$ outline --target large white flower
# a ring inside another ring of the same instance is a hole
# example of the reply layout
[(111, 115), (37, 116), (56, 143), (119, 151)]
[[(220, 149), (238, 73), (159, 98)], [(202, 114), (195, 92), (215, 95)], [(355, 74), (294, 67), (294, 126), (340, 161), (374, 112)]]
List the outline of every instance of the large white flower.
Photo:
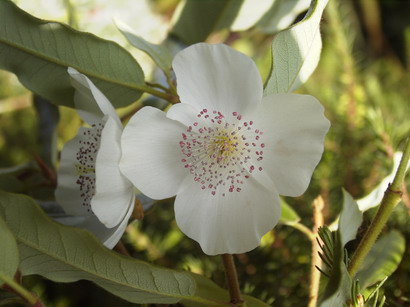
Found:
[(124, 130), (122, 138), (123, 155), (120, 164), (121, 171), (145, 194), (154, 199), (161, 199), (176, 195), (175, 210), (177, 224), (186, 235), (199, 242), (204, 252), (210, 255), (226, 253), (242, 253), (257, 247), (261, 237), (275, 226), (281, 214), (279, 194), (289, 196), (298, 196), (306, 190), (312, 174), (322, 155), (324, 139), (330, 125), (323, 113), (323, 106), (313, 97), (304, 95), (280, 94), (262, 97), (263, 90), (261, 78), (253, 60), (225, 45), (212, 45), (201, 43), (187, 48), (176, 55), (173, 64), (181, 103), (175, 105), (166, 113), (151, 107), (142, 108), (130, 121)]
[(120, 120), (111, 104), (86, 76), (72, 68), (67, 70), (70, 75), (72, 84), (76, 90), (74, 100), (77, 111), (80, 116), (91, 127), (81, 127), (76, 136), (64, 146), (61, 155), (60, 167), (58, 173), (58, 186), (55, 193), (56, 199), (67, 214), (84, 217), (77, 225), (88, 229), (96, 235), (107, 247), (112, 248), (122, 236), (133, 209), (135, 195), (132, 183), (123, 176), (118, 167), (121, 154), (120, 141), (123, 127)]

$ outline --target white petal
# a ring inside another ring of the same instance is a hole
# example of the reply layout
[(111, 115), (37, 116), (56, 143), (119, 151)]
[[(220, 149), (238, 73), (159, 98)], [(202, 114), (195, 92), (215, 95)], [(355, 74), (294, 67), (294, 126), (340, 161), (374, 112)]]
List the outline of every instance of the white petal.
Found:
[(200, 43), (191, 46), (178, 53), (174, 59), (173, 64), (173, 68), (176, 74), (178, 94), (182, 103), (190, 104), (201, 110), (206, 108), (211, 111), (216, 110), (221, 112), (226, 116), (234, 112), (241, 114), (246, 113), (248, 109), (253, 109), (261, 102), (263, 89), (261, 77), (258, 70), (254, 62), (247, 56), (225, 45), (220, 44), (214, 45), (204, 43)]
[(188, 127), (193, 125), (197, 121), (201, 127), (208, 126), (208, 123), (204, 120), (203, 119), (198, 117), (198, 115), (201, 111), (194, 106), (184, 103), (178, 103), (174, 105), (173, 105), (168, 111), (166, 115), (167, 118), (171, 119), (176, 120)]
[(250, 178), (243, 184), (240, 192), (228, 192), (225, 197), (218, 194), (212, 196), (209, 189), (201, 190), (201, 185), (194, 181), (192, 177), (187, 177), (184, 183), (184, 189), (178, 193), (175, 202), (175, 211), (177, 224), (186, 235), (198, 242), (205, 253), (209, 255), (243, 253), (256, 248), (260, 243), (261, 237), (276, 225), (280, 217), (280, 200), (275, 190), (268, 190)]
[[(127, 226), (130, 217), (133, 211), (133, 206), (130, 206), (123, 219), (116, 227), (110, 228), (105, 227), (94, 214), (80, 221), (77, 219), (74, 220), (75, 223), (72, 223), (72, 219), (68, 218), (62, 219), (57, 219), (57, 221), (63, 224), (77, 227), (85, 229), (89, 231), (95, 235), (99, 241), (100, 241), (108, 248), (112, 249), (118, 242), (121, 238)], [(134, 202), (135, 198), (131, 201)]]
[(76, 90), (74, 98), (75, 106), (80, 117), (85, 121), (90, 124), (92, 124), (104, 117), (106, 114), (113, 118), (121, 125), (119, 118), (114, 109), (112, 105), (109, 101), (99, 89), (92, 83), (90, 79), (69, 66), (68, 71), (70, 75), (72, 84)]
[[(80, 190), (80, 185), (76, 182), (79, 178), (79, 172), (77, 166), (79, 163), (77, 156), (79, 149), (82, 146), (80, 142), (86, 142), (90, 140), (86, 135), (88, 130), (89, 131), (93, 129), (81, 127), (78, 131), (76, 137), (66, 143), (61, 153), (61, 157), (60, 166), (58, 172), (58, 185), (55, 194), (56, 200), (62, 207), (67, 214), (76, 215), (88, 215), (92, 214), (90, 204), (89, 202), (85, 201), (82, 195), (85, 192)], [(87, 176), (92, 182), (95, 178), (95, 174), (92, 172), (88, 172)]]
[(130, 199), (134, 197), (134, 192), (132, 184), (122, 174), (119, 169), (119, 163), (121, 156), (120, 140), (123, 127), (119, 127), (116, 121), (110, 117), (107, 121), (102, 131), (100, 145), (96, 160), (96, 177), (95, 194), (91, 201), (91, 206), (94, 213), (106, 227), (110, 228), (116, 226), (124, 217), (127, 212), (130, 205)]
[(316, 98), (307, 95), (285, 94), (274, 94), (264, 98), (261, 105), (257, 110), (255, 114), (256, 118), (256, 125), (263, 131), (264, 151), (263, 169), (268, 173), (280, 194), (287, 196), (299, 196), (306, 190), (310, 182), (312, 174), (320, 160), (324, 149), (324, 138), (331, 124), (324, 115), (324, 110), (320, 103)]
[(179, 143), (182, 138), (182, 134), (185, 130), (183, 126), (176, 121), (167, 118), (165, 113), (157, 109), (150, 107), (144, 107), (131, 118), (123, 132), (121, 142), (123, 154), (120, 163), (121, 172), (142, 192), (153, 199), (161, 199), (170, 197), (175, 195), (182, 181), (189, 172), (181, 161), (182, 155), (180, 148)]

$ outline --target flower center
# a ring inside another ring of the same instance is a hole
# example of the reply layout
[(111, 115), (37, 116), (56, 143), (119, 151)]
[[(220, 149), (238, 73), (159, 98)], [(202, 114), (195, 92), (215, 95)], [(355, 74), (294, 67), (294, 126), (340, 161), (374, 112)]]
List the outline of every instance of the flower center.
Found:
[(97, 153), (100, 146), (101, 134), (104, 125), (101, 123), (91, 125), (91, 128), (84, 129), (79, 142), (79, 147), (76, 156), (77, 162), (75, 166), (76, 173), (78, 176), (76, 183), (78, 185), (83, 201), (82, 205), (87, 207), (88, 212), (92, 212), (91, 207), (91, 200), (95, 193), (95, 166)]
[(249, 179), (254, 171), (263, 171), (263, 167), (259, 165), (263, 158), (263, 149), (266, 145), (261, 142), (263, 132), (254, 127), (253, 121), (244, 121), (241, 115), (234, 111), (227, 119), (221, 112), (215, 111), (209, 112), (204, 108), (197, 116), (199, 118), (198, 122), (194, 122), (182, 135), (182, 139), (179, 143), (182, 152), (185, 157), (181, 161), (193, 176), (194, 181), (199, 183), (203, 190), (208, 189), (213, 196), (218, 192), (223, 196), (228, 192), (241, 192), (244, 184), (244, 180)]

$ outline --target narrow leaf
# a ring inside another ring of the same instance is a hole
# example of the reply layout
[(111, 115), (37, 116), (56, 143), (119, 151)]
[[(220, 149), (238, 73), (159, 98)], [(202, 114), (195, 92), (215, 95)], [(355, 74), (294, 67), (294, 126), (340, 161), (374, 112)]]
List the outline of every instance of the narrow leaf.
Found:
[(158, 268), (149, 264), (119, 255), (105, 248), (89, 233), (84, 230), (59, 224), (49, 219), (30, 198), (20, 195), (0, 192), (0, 216), (7, 220), (8, 225), (16, 237), (21, 257), (20, 269), (23, 275), (39, 274), (49, 279), (59, 282), (72, 282), (82, 279), (90, 280), (110, 292), (133, 303), (175, 303), (182, 298), (191, 296), (195, 291), (195, 284), (192, 278), (187, 273)]
[(341, 244), (341, 240), (340, 233), (336, 231), (333, 243), (333, 251), (332, 268), (330, 272), (327, 284), (319, 305), (321, 307), (339, 307), (346, 303), (351, 297), (352, 281), (348, 273), (346, 266), (344, 262), (344, 250)]
[(0, 240), (1, 244), (0, 253), (0, 286), (2, 286), (4, 282), (3, 278), (5, 277), (9, 279), (13, 279), (18, 267), (19, 263), (19, 255), (16, 241), (13, 234), (8, 227), (2, 218), (0, 216)]
[(322, 15), (328, 0), (313, 0), (309, 10), (304, 19), (292, 27), (277, 34), (273, 40), (272, 45), (272, 64), (271, 73), (266, 82), (264, 94), (267, 95), (277, 93), (287, 93), (295, 90), (308, 79), (318, 64), (320, 56), (322, 44), (319, 26)]
[(362, 288), (365, 288), (378, 282), (391, 275), (397, 268), (404, 254), (405, 248), (405, 239), (402, 234), (397, 231), (393, 230), (379, 239), (372, 248), (355, 277), (359, 282)]
[(147, 41), (141, 37), (133, 33), (131, 29), (126, 25), (116, 20), (116, 26), (131, 44), (135, 47), (139, 49), (149, 55), (160, 68), (168, 75), (172, 65), (172, 61), (173, 57), (169, 49), (164, 46), (151, 43)]
[(359, 209), (357, 204), (350, 194), (347, 191), (343, 190), (343, 208), (340, 216), (339, 223), (339, 230), (341, 237), (342, 248), (346, 243), (356, 238), (357, 231), (360, 226), (362, 222), (362, 213)]
[(1, 0), (0, 5), (0, 69), (4, 69), (16, 74), (22, 84), (35, 93), (56, 104), (60, 104), (72, 107), (74, 91), (71, 86), (67, 72), (67, 67), (72, 67), (89, 76), (96, 85), (116, 107), (128, 105), (139, 98), (146, 87), (143, 72), (139, 65), (131, 55), (123, 48), (114, 42), (102, 39), (89, 33), (81, 32), (61, 23), (42, 20), (34, 17), (20, 9), (9, 0)]

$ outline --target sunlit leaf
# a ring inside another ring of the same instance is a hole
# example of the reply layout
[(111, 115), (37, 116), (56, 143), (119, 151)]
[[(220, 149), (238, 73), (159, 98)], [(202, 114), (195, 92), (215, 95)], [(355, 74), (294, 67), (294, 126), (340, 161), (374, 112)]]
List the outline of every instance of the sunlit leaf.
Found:
[[(385, 192), (389, 185), (393, 180), (399, 166), (402, 155), (402, 152), (395, 152), (393, 159), (393, 165), (391, 173), (384, 178), (382, 180), (379, 185), (376, 186), (369, 194), (362, 198), (357, 200), (360, 210), (363, 212), (371, 208), (378, 206), (381, 202)], [(410, 162), (407, 166), (407, 170), (410, 166)]]
[(172, 60), (173, 58), (171, 53), (168, 48), (164, 46), (151, 43), (147, 41), (141, 37), (133, 33), (131, 29), (126, 25), (116, 20), (116, 25), (121, 32), (133, 46), (141, 50), (150, 56), (155, 62), (163, 71), (168, 73), (171, 68), (172, 64)]
[(13, 279), (18, 267), (19, 263), (19, 255), (16, 241), (13, 234), (8, 227), (3, 219), (0, 216), (0, 240), (1, 244), (0, 253), (0, 286), (2, 286), (4, 282), (3, 278)]
[(292, 27), (277, 34), (273, 40), (272, 45), (272, 66), (270, 75), (266, 81), (264, 95), (276, 93), (287, 93), (295, 90), (308, 79), (318, 64), (321, 52), (322, 44), (319, 26), (322, 15), (328, 0), (313, 0), (309, 10), (304, 19)]
[(362, 288), (365, 288), (378, 282), (391, 275), (397, 268), (403, 256), (405, 249), (405, 239), (402, 234), (397, 231), (393, 230), (379, 239), (372, 248), (362, 265), (355, 277), (359, 282)]
[(73, 99), (74, 91), (71, 86), (67, 70), (68, 65), (89, 76), (96, 85), (110, 100), (117, 107), (124, 106), (136, 101), (141, 95), (145, 87), (143, 71), (133, 57), (123, 48), (114, 42), (105, 40), (91, 34), (77, 31), (64, 24), (38, 19), (21, 10), (11, 2), (7, 0), (1, 0), (0, 5), (0, 69), (4, 69), (16, 74), (22, 84), (34, 92), (56, 104), (62, 104), (68, 106), (73, 106)]
[(291, 224), (296, 223), (300, 221), (300, 217), (299, 216), (293, 208), (282, 199), (281, 200), (281, 211), (282, 213), (280, 218), (279, 223), (286, 224)]
[(173, 28), (170, 34), (175, 36), (188, 45), (200, 42), (205, 41), (209, 34), (218, 30), (229, 27), (235, 18), (242, 4), (243, 0), (201, 0), (197, 1), (183, 0), (179, 4), (173, 17)]
[(346, 243), (356, 238), (357, 231), (360, 226), (362, 222), (362, 213), (359, 209), (357, 204), (350, 194), (347, 191), (343, 190), (343, 208), (340, 216), (339, 223), (339, 227), (338, 227), (340, 234), (342, 247), (344, 247)]
[(296, 18), (299, 14), (308, 9), (311, 2), (311, 0), (275, 0), (258, 23), (257, 25), (263, 32), (268, 33), (274, 33), (278, 31), (282, 30), (289, 26)]

